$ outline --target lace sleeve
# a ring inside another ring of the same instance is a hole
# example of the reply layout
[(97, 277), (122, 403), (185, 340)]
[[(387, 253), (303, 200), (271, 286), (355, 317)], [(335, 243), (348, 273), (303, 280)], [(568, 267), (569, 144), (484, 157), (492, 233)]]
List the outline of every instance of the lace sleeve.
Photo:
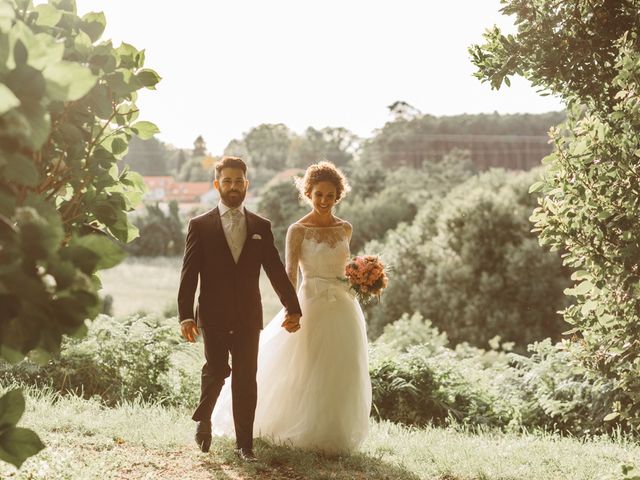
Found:
[(345, 221), (343, 225), (343, 226), (348, 243), (350, 243), (352, 237), (353, 229), (352, 225), (349, 222)]
[(285, 256), (286, 258), (286, 271), (290, 281), (292, 283), (293, 287), (297, 289), (297, 281), (299, 261), (301, 247), (305, 232), (304, 226), (294, 223), (288, 228), (286, 238)]

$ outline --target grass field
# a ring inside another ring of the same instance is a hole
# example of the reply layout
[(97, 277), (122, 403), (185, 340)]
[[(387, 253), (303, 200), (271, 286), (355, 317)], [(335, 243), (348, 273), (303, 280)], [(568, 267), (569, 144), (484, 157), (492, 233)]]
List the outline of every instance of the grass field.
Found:
[(47, 445), (44, 451), (27, 461), (19, 473), (11, 466), (0, 464), (0, 477), (25, 480), (92, 479), (305, 479), (472, 480), (587, 480), (622, 479), (620, 464), (640, 464), (640, 446), (622, 438), (581, 440), (540, 433), (515, 435), (496, 432), (473, 433), (459, 428), (409, 428), (389, 423), (371, 422), (371, 434), (360, 452), (350, 456), (330, 457), (257, 441), (256, 450), (258, 461), (255, 465), (238, 462), (233, 453), (233, 442), (228, 439), (216, 439), (209, 454), (200, 453), (192, 439), (193, 424), (188, 411), (138, 403), (124, 404), (112, 409), (104, 408), (98, 402), (44, 392), (28, 391), (28, 412), (22, 424), (38, 431)]
[[(128, 257), (123, 263), (111, 269), (101, 271), (99, 275), (103, 284), (102, 295), (110, 294), (114, 298), (113, 310), (114, 316), (124, 316), (141, 311), (149, 313), (162, 313), (167, 310), (175, 309), (182, 261), (181, 257), (158, 257), (154, 258), (136, 257)], [(263, 307), (265, 323), (269, 321), (282, 307), (264, 271), (261, 276), (261, 290), (263, 298)]]

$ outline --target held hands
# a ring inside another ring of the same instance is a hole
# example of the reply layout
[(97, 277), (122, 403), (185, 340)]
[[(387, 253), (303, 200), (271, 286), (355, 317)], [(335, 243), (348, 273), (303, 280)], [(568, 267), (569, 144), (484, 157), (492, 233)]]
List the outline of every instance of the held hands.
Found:
[(181, 324), (181, 332), (183, 337), (188, 341), (192, 343), (196, 342), (196, 338), (199, 334), (199, 331), (195, 321), (187, 321)]
[(301, 315), (297, 313), (292, 314), (286, 313), (285, 315), (285, 319), (281, 325), (283, 327), (290, 333), (294, 333), (300, 329), (300, 321)]

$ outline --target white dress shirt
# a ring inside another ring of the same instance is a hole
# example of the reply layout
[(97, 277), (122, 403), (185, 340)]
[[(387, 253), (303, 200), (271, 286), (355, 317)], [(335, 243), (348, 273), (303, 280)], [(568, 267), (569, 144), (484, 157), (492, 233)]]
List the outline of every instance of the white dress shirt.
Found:
[[(218, 207), (221, 221), (225, 237), (235, 263), (237, 263), (243, 248), (246, 239), (247, 233), (245, 213), (243, 204), (236, 208), (229, 207), (220, 200)], [(194, 319), (186, 319), (181, 321), (181, 324), (194, 321)]]

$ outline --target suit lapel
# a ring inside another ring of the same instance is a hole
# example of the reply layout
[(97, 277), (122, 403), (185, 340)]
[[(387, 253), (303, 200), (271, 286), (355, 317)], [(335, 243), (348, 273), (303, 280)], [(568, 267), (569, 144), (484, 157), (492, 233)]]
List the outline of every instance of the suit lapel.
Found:
[(212, 212), (215, 239), (222, 247), (222, 256), (227, 258), (228, 262), (233, 266), (236, 265), (234, 260), (225, 235), (221, 220), (220, 212), (217, 206)]

